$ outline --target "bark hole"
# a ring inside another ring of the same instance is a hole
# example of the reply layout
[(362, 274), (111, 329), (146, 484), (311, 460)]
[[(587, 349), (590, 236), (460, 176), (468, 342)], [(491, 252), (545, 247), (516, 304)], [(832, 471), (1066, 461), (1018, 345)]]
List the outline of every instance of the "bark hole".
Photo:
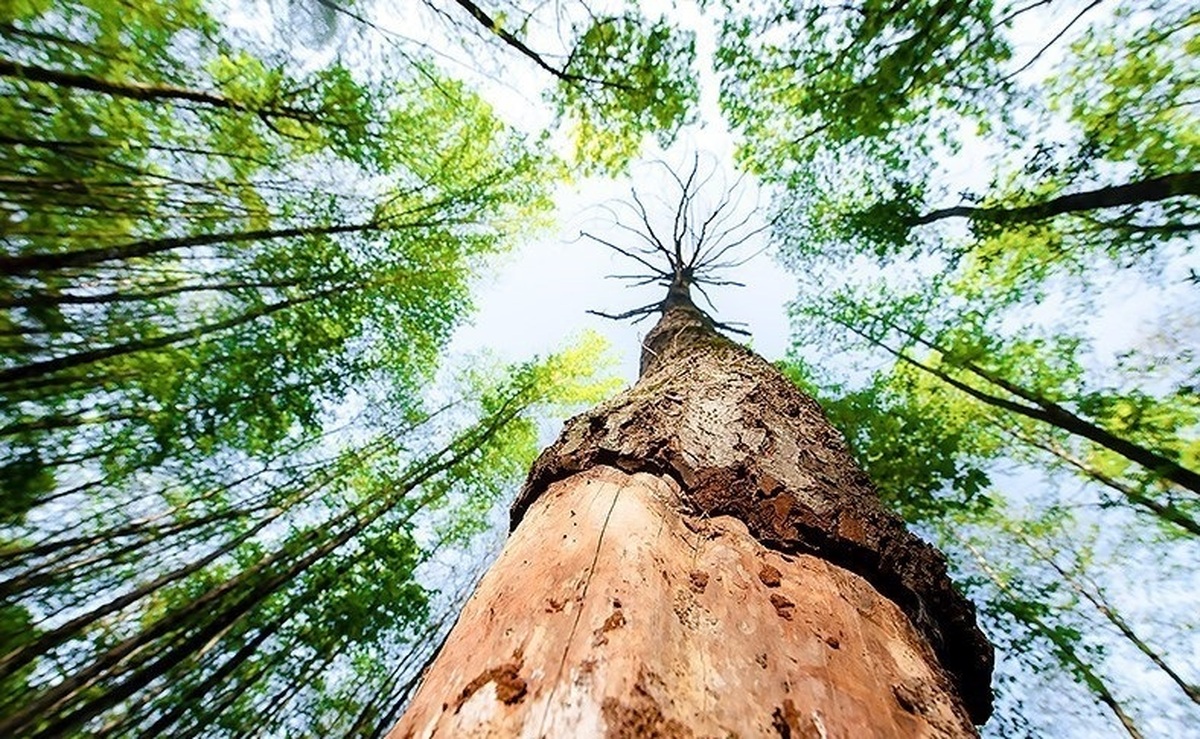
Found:
[(486, 670), (471, 681), (464, 688), (455, 704), (455, 713), (459, 712), (464, 704), (480, 689), (488, 683), (493, 683), (497, 699), (503, 703), (510, 705), (520, 702), (527, 692), (527, 682), (519, 676), (520, 664), (510, 662)]
[(893, 686), (893, 694), (898, 704), (906, 711), (912, 714), (920, 715), (926, 712), (926, 688), (922, 681), (914, 679), (905, 681)]
[[(608, 643), (608, 639), (607, 634), (622, 627), (627, 623), (623, 612), (618, 606), (616, 609), (594, 633), (593, 645), (598, 647)], [(620, 600), (613, 603), (619, 604)]]
[(602, 705), (602, 713), (607, 725), (606, 737), (610, 739), (689, 739), (693, 736), (690, 730), (681, 722), (664, 716), (657, 702), (643, 690), (637, 690), (638, 694), (634, 702), (626, 705), (613, 698), (605, 699)]
[(805, 720), (791, 699), (786, 699), (781, 706), (776, 708), (772, 716), (772, 725), (782, 739), (825, 739), (825, 733), (824, 728), (818, 717), (814, 715), (811, 720)]
[(787, 620), (792, 620), (795, 605), (792, 601), (785, 597), (777, 594), (770, 595), (770, 601), (775, 609), (778, 616)]
[(760, 571), (758, 576), (761, 582), (766, 586), (770, 588), (780, 587), (782, 580), (782, 572), (770, 564), (764, 563)]

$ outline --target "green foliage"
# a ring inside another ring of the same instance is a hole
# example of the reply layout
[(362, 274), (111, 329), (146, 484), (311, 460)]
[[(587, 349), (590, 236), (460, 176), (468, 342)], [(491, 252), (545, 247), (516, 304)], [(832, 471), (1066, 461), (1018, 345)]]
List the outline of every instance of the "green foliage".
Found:
[(152, 735), (284, 732), (304, 715), (330, 733), (373, 732), (406, 675), (389, 667), (430, 649), (430, 624), (454, 608), (423, 580), (436, 551), (468, 545), (532, 460), (536, 439), (531, 414), (602, 394), (588, 380), (597, 342), (458, 386), (448, 407), (432, 411), (428, 395), (451, 333), (470, 308), (469, 285), (489, 256), (507, 248), (549, 208), (549, 180), (560, 169), (501, 121), (474, 90), (418, 59), (385, 86), (340, 63), (305, 70), (220, 27), (201, 4), (81, 2), (6, 6), (0, 22), (0, 208), (4, 246), (0, 253), (0, 461), (4, 474), (1, 600), (6, 616), (0, 666), (1, 733)]
[(698, 91), (694, 70), (695, 48), (694, 34), (676, 29), (666, 18), (651, 22), (634, 12), (619, 16), (595, 18), (579, 33), (567, 65), (552, 98), (560, 117), (570, 120), (576, 157), (586, 171), (615, 172), (624, 168), (641, 151), (644, 137), (653, 133), (664, 148), (693, 117)]
[[(544, 143), (563, 137), (571, 148), (566, 169), (573, 175), (614, 174), (624, 170), (641, 153), (647, 137), (654, 136), (664, 147), (672, 143), (682, 126), (695, 120), (698, 97), (695, 33), (675, 22), (672, 14), (656, 17), (646, 14), (641, 3), (623, 0), (598, 8), (579, 3), (501, 3), (461, 0), (451, 3), (424, 3), (414, 20), (423, 24), (446, 24), (450, 39), (456, 40), (475, 65), (487, 41), (495, 55), (495, 67), (484, 74), (513, 87), (503, 93), (522, 92), (530, 84), (540, 87), (556, 118), (542, 133)], [(354, 10), (338, 8), (361, 27), (384, 30), (362, 14), (364, 10), (388, 6), (369, 0)], [(394, 44), (404, 36), (384, 31)]]
[[(1196, 12), (1173, 3), (1132, 2), (1118, 8), (1112, 19), (1089, 27), (1071, 45), (1055, 76), (1027, 91), (992, 88), (992, 102), (981, 107), (968, 96), (942, 98), (939, 104), (956, 118), (942, 121), (929, 109), (910, 119), (886, 105), (871, 109), (892, 127), (888, 141), (905, 149), (896, 157), (842, 136), (836, 124), (813, 135), (810, 153), (789, 155), (799, 163), (777, 205), (787, 210), (789, 257), (811, 261), (865, 254), (886, 260), (909, 259), (933, 254), (960, 266), (965, 288), (1019, 302), (1046, 280), (1069, 275), (1085, 291), (1097, 256), (1125, 268), (1168, 253), (1194, 230), (1195, 185), (1180, 185), (1171, 198), (1135, 186), (1158, 177), (1185, 174), (1194, 168), (1200, 119), (1186, 97), (1197, 79)], [(988, 151), (995, 168), (986, 192), (958, 192), (959, 202), (947, 202), (939, 165), (925, 155), (931, 150), (923, 144), (929, 130), (959, 132), (945, 140), (946, 153)], [(979, 48), (992, 61), (964, 65), (980, 73), (1007, 58), (984, 46)], [(983, 139), (962, 133), (968, 120), (981, 121)], [(751, 157), (775, 150), (750, 138)], [(1021, 106), (1021, 126), (1007, 119), (1002, 111)], [(1131, 188), (1116, 201), (1108, 190)], [(780, 159), (771, 171), (788, 171)], [(965, 222), (970, 228), (965, 233), (954, 224)]]
[[(1144, 638), (1175, 619), (1155, 603), (1136, 603), (1129, 590), (1168, 593), (1191, 575), (1132, 554), (1154, 545), (1126, 521), (1109, 520), (1099, 526), (1086, 511), (1055, 505), (1039, 508), (998, 505), (983, 515), (962, 516), (938, 522), (939, 544), (958, 559), (958, 567), (1001, 654), (1019, 659), (1029, 673), (1018, 678), (1003, 660), (999, 663), (1001, 689), (1007, 692), (1034, 687), (1057, 693), (1071, 692), (1073, 682), (1087, 699), (1062, 701), (1053, 725), (1060, 725), (1070, 715), (1072, 724), (1096, 732), (1112, 731), (1118, 724), (1132, 735), (1158, 725), (1152, 712), (1139, 717), (1140, 702), (1130, 697), (1139, 691), (1122, 677), (1142, 667), (1171, 688), (1141, 697), (1165, 708), (1171, 695), (1193, 695), (1194, 690), (1171, 665), (1171, 653)], [(1107, 723), (1090, 714), (1090, 707), (1109, 715)], [(1172, 547), (1171, 555), (1186, 557), (1186, 548)], [(1146, 578), (1132, 589), (1127, 584), (1136, 578)], [(1145, 618), (1146, 610), (1158, 611), (1157, 617)], [(1102, 579), (1113, 584), (1112, 590), (1099, 584)], [(1138, 614), (1140, 624), (1129, 617)]]
[[(542, 165), (475, 95), (453, 81), (388, 93), (363, 86), (344, 68), (323, 69), (299, 79), (227, 45), (193, 12), (146, 19), (152, 29), (128, 28), (157, 42), (121, 52), (140, 86), (169, 82), (214, 96), (212, 104), (98, 94), (74, 86), (7, 78), (4, 115), (16, 144), (3, 148), (10, 208), (22, 217), (8, 219), (5, 292), (14, 329), (5, 337), (2, 394), (17, 415), (5, 418), (18, 454), (78, 445), (77, 428), (103, 418), (86, 440), (112, 475), (179, 455), (203, 458), (224, 447), (262, 456), (285, 438), (318, 429), (322, 408), (363, 382), (386, 373), (398, 399), (421, 386), (450, 330), (467, 306), (466, 280), (478, 256), (501, 248), (519, 217), (545, 206)], [(91, 75), (113, 73), (104, 51), (88, 46), (122, 10), (102, 3), (58, 8), (75, 35), (38, 46), (43, 62)], [(167, 55), (186, 38), (196, 43), (204, 65)], [(371, 192), (345, 184), (385, 175), (390, 183)], [(47, 34), (52, 19), (30, 19), (27, 34)], [(365, 351), (355, 343), (385, 334), (394, 340)], [(8, 40), (14, 54), (27, 48), (19, 31)], [(56, 113), (49, 120), (30, 104), (35, 99)], [(32, 185), (46, 181), (65, 183), (60, 189)]]
[[(1157, 2), (1144, 9), (1130, 3), (1118, 9), (1110, 23), (1094, 25), (1071, 45), (1069, 65), (1052, 81), (1051, 105), (1066, 111), (1077, 125), (1088, 154), (1111, 162), (1134, 162), (1143, 174), (1191, 170), (1200, 159), (1200, 115), (1187, 100), (1200, 81), (1200, 12), (1183, 4)], [(1155, 13), (1155, 22), (1130, 31), (1130, 16), (1136, 11)]]
[[(1104, 387), (1091, 380), (1083, 359), (1091, 345), (1083, 336), (1060, 332), (1040, 335), (1038, 325), (1004, 326), (1011, 318), (1002, 310), (981, 311), (978, 296), (957, 296), (936, 290), (902, 296), (887, 291), (845, 290), (795, 305), (796, 325), (802, 327), (793, 352), (803, 362), (805, 348), (833, 342), (842, 347), (847, 336), (896, 360), (871, 374), (863, 385), (853, 391), (827, 382), (814, 387), (888, 498), (907, 502), (902, 511), (916, 520), (928, 514), (895, 491), (918, 480), (931, 482), (933, 492), (943, 480), (964, 495), (985, 479), (982, 469), (1006, 459), (1066, 469), (1109, 488), (1127, 503), (1154, 515), (1178, 535), (1180, 524), (1196, 535), (1197, 501), (1140, 452), (1193, 469), (1200, 418), (1189, 386), (1152, 393), (1119, 385)], [(919, 499), (936, 511), (951, 502), (925, 492)]]
[(799, 359), (781, 367), (785, 375), (821, 403), (832, 424), (844, 433), (856, 460), (864, 466), (885, 504), (910, 521), (917, 522), (949, 516), (964, 511), (984, 511), (990, 506), (988, 464), (1003, 448), (979, 427), (975, 409), (942, 386), (900, 366), (895, 369), (904, 378), (877, 374), (868, 386), (852, 391), (813, 384)]
[(814, 165), (815, 154), (829, 148), (852, 147), (857, 155), (882, 159), (889, 166), (897, 166), (925, 149), (937, 138), (944, 111), (981, 115), (991, 108), (992, 86), (997, 83), (999, 65), (1009, 57), (1009, 47), (999, 29), (1004, 25), (992, 2), (946, 2), (942, 0), (898, 4), (881, 0), (863, 0), (836, 6), (814, 2), (756, 4), (745, 8), (732, 3), (722, 27), (717, 63), (722, 76), (721, 104), (733, 128), (744, 136), (742, 158), (752, 170), (771, 180), (798, 181), (799, 174)]
[[(1102, 599), (1096, 580), (1112, 583), (1117, 594), (1128, 590), (1121, 560), (1104, 567), (1081, 557), (1072, 564), (1013, 554), (1011, 538), (1027, 549), (1081, 534), (1060, 531), (1102, 523), (1107, 538), (1134, 538), (1120, 556), (1150, 560), (1144, 574), (1165, 600), (1187, 590), (1162, 564), (1172, 556), (1181, 557), (1182, 583), (1194, 577), (1194, 561), (1186, 552), (1200, 532), (1200, 502), (1194, 484), (1185, 485), (1167, 469), (1197, 470), (1196, 445), (1200, 430), (1187, 349), (1153, 354), (1138, 345), (1124, 349), (1115, 363), (1099, 348), (1110, 340), (1056, 304), (1058, 321), (1048, 321), (1035, 307), (1063, 287), (1062, 275), (1017, 256), (1004, 263), (1015, 271), (995, 290), (971, 259), (949, 265), (943, 274), (905, 284), (895, 276), (903, 262), (888, 255), (889, 280), (809, 290), (793, 307), (795, 332), (792, 363), (804, 367), (829, 363), (831, 353), (863, 369), (852, 381), (811, 372), (799, 373), (841, 429), (887, 503), (911, 521), (937, 532), (981, 608), (984, 624), (1000, 652), (998, 736), (1018, 724), (1039, 721), (1038, 711), (1026, 708), (1039, 684), (1053, 685), (1053, 695), (1080, 691), (1094, 703), (1096, 712), (1081, 710), (1079, 700), (1066, 701), (1077, 725), (1138, 727), (1156, 710), (1173, 710), (1196, 694), (1186, 678), (1163, 666), (1182, 654), (1167, 641), (1147, 644), (1135, 632), (1148, 631), (1149, 615), (1126, 598), (1120, 606)], [(1175, 681), (1182, 690), (1148, 694), (1127, 678), (1129, 660)], [(1011, 509), (1019, 505), (1040, 523), (1013, 524)], [(1063, 524), (1064, 511), (1081, 511), (1087, 524)], [(995, 239), (1035, 238), (1027, 231), (1003, 230)], [(1080, 603), (1077, 587), (1097, 597)]]

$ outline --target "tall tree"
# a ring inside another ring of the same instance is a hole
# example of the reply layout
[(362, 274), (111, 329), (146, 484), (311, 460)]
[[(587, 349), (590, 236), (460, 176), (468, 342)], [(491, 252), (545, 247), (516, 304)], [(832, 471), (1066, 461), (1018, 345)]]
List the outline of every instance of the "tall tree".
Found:
[[(513, 532), (503, 552), (467, 605), (393, 737), (469, 733), (636, 736), (744, 733), (972, 736), (991, 711), (992, 649), (975, 625), (973, 607), (951, 586), (941, 554), (905, 530), (898, 518), (886, 512), (819, 407), (760, 357), (716, 332), (714, 321), (691, 301), (691, 288), (716, 279), (712, 270), (740, 238), (720, 225), (727, 214), (698, 212), (692, 200), (704, 177), (676, 177), (681, 197), (667, 230), (645, 219), (640, 245), (611, 244), (667, 285), (665, 299), (627, 315), (662, 314), (645, 339), (639, 380), (630, 390), (569, 422), (557, 442), (541, 454), (512, 508)], [(645, 214), (635, 191), (632, 210)]]

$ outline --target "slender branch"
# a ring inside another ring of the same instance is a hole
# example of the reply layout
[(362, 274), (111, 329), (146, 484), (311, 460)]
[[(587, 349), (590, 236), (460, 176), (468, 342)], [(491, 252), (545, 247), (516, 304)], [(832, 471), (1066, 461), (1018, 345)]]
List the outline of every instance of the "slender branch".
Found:
[(590, 239), (616, 251), (624, 256), (634, 260), (648, 268), (655, 274), (668, 278), (671, 278), (671, 272), (664, 271), (636, 254), (613, 243), (588, 232), (581, 232), (580, 236)]
[(626, 247), (587, 232), (580, 234), (636, 262), (649, 271), (608, 276), (630, 281), (634, 287), (661, 282), (668, 288), (668, 296), (661, 302), (622, 313), (588, 312), (612, 319), (629, 318), (641, 319), (655, 310), (665, 311), (680, 303), (700, 312), (711, 326), (746, 335), (746, 331), (730, 324), (717, 322), (695, 305), (689, 290), (694, 286), (708, 307), (715, 312), (715, 303), (704, 287), (744, 286), (741, 282), (717, 277), (719, 271), (740, 266), (763, 252), (765, 246), (744, 257), (729, 258), (734, 252), (771, 227), (773, 220), (753, 227), (757, 209), (743, 210), (739, 176), (734, 188), (722, 188), (716, 204), (702, 219), (699, 213), (699, 195), (716, 177), (716, 169), (706, 172), (697, 153), (686, 173), (682, 175), (660, 160), (653, 163), (663, 167), (678, 189), (678, 198), (672, 202), (656, 193), (651, 194), (656, 206), (661, 201), (663, 225), (670, 218), (670, 239), (663, 238), (667, 228), (657, 229), (644, 195), (636, 187), (630, 188), (630, 200), (622, 202), (636, 220), (636, 224), (626, 223), (614, 208), (604, 207), (618, 230), (635, 235), (646, 247)]
[(1067, 33), (1067, 31), (1087, 13), (1101, 3), (1104, 0), (1094, 0), (1081, 10), (1052, 38), (1044, 45), (1023, 65), (999, 80), (1000, 83), (1007, 82), (1026, 70), (1030, 67), (1052, 46)]
[(1155, 202), (1179, 196), (1200, 196), (1200, 170), (1169, 174), (1062, 196), (1040, 203), (1009, 208), (1003, 207), (977, 207), (960, 205), (931, 211), (916, 217), (912, 222), (913, 227), (949, 218), (962, 217), (977, 221), (1005, 224), (1017, 222), (1035, 222), (1070, 213)]
[(639, 316), (643, 316), (651, 314), (661, 309), (661, 302), (658, 302), (637, 308), (618, 314), (611, 314), (606, 312), (595, 310), (588, 310), (587, 313), (614, 320), (623, 320)]
[(255, 109), (214, 92), (167, 85), (156, 85), (134, 82), (109, 80), (84, 74), (23, 64), (7, 59), (0, 58), (0, 77), (29, 80), (64, 87), (83, 89), (108, 95), (146, 101), (175, 100), (199, 103), (207, 106), (257, 114), (265, 121), (271, 116), (280, 116), (310, 123), (319, 122), (314, 113), (284, 106)]
[(610, 80), (594, 78), (569, 72), (551, 64), (540, 54), (529, 47), (520, 39), (504, 28), (475, 3), (470, 0), (455, 0), (453, 1), (465, 10), (483, 27), (498, 37), (507, 45), (532, 61), (540, 68), (561, 81), (591, 84), (609, 87), (629, 92), (636, 91), (635, 87)]

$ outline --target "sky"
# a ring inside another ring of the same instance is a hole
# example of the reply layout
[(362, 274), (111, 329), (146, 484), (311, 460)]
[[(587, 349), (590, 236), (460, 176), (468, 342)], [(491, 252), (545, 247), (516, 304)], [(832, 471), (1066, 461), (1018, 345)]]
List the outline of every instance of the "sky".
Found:
[[(603, 234), (602, 238), (627, 239), (606, 223), (608, 216), (594, 208), (599, 191), (612, 190), (612, 197), (622, 197), (628, 190), (609, 183), (585, 183), (580, 191), (563, 190), (558, 194), (559, 212), (566, 216), (561, 229), (524, 245), (501, 261), (495, 274), (482, 277), (476, 293), (477, 311), (457, 334), (452, 348), (463, 352), (490, 347), (507, 360), (518, 361), (536, 353), (550, 353), (580, 331), (593, 330), (608, 338), (618, 359), (620, 376), (631, 380), (636, 377), (641, 337), (653, 326), (654, 316), (636, 325), (588, 314), (589, 309), (616, 314), (664, 298), (666, 290), (658, 285), (632, 288), (606, 275), (628, 273), (635, 265), (602, 245), (578, 238), (581, 229)], [(794, 296), (795, 280), (764, 252), (739, 269), (733, 277), (747, 286), (706, 288), (713, 299), (718, 320), (745, 322), (755, 349), (770, 360), (782, 357), (788, 345), (785, 303)], [(635, 180), (640, 192), (667, 185), (648, 178)], [(762, 237), (757, 244), (745, 244), (747, 254), (766, 244)]]

